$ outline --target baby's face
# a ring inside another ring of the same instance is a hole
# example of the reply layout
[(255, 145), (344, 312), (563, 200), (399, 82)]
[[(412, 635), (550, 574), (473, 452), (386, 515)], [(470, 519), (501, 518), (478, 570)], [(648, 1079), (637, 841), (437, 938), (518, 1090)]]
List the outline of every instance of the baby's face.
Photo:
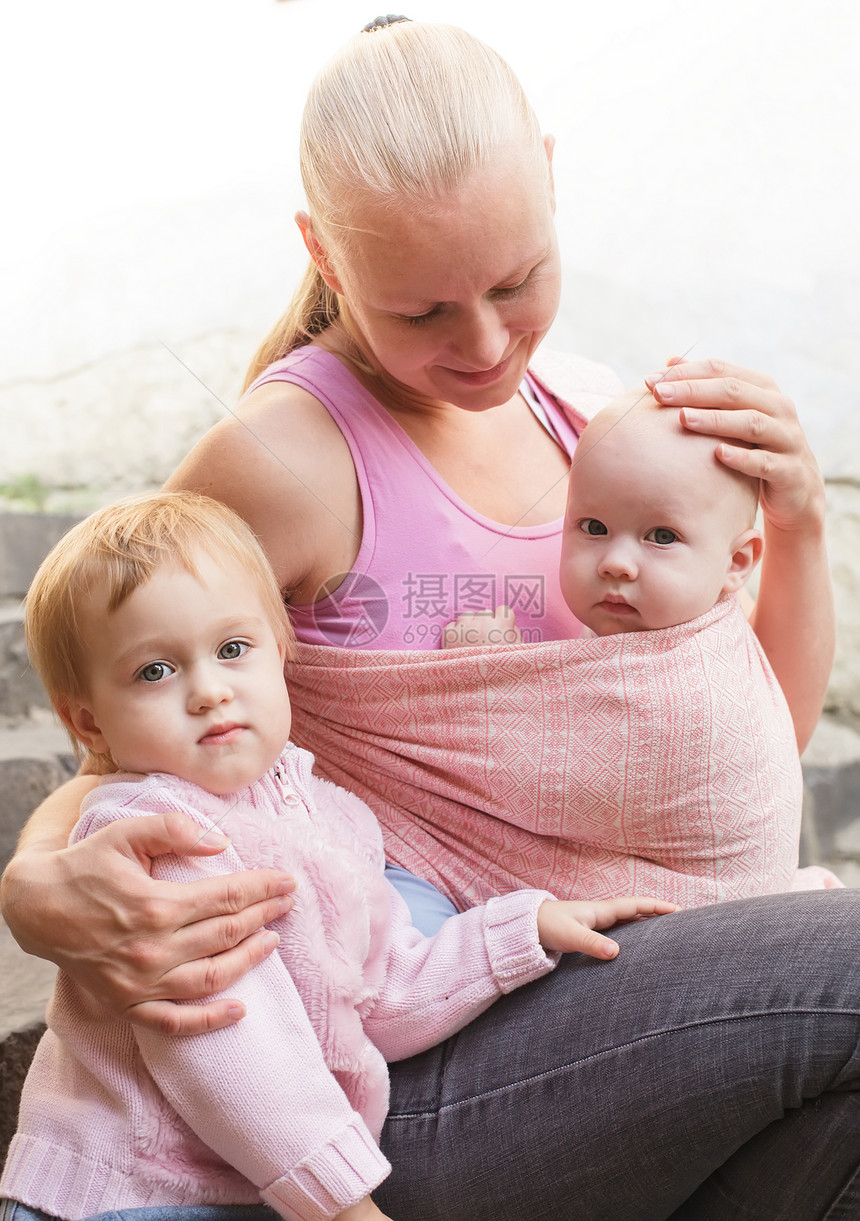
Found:
[(696, 439), (671, 433), (665, 426), (628, 428), (623, 421), (616, 428), (585, 432), (577, 449), (571, 473), (560, 570), (561, 589), (572, 612), (598, 635), (665, 628), (691, 620), (711, 609), (724, 589), (736, 587), (731, 580), (735, 544), (743, 531), (743, 512), (728, 476), (716, 466), (711, 442), (709, 459)]
[(216, 795), (240, 789), (258, 778), (277, 760), (290, 732), (290, 707), (284, 679), (282, 651), (254, 583), (235, 560), (227, 559), (219, 565), (202, 550), (195, 558), (199, 579), (178, 565), (164, 563), (113, 612), (105, 610), (103, 591), (96, 591), (82, 613), (88, 657), (86, 695), (79, 713), (90, 718), (97, 737), (93, 750), (109, 752), (120, 769), (135, 772), (165, 772), (192, 781)]

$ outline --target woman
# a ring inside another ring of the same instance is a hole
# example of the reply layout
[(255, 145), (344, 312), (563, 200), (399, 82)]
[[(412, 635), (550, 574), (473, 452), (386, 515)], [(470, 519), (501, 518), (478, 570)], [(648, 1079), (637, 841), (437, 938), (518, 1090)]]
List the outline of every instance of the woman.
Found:
[[(572, 428), (553, 388), (583, 410), (603, 402), (618, 385), (607, 371), (576, 362), (556, 387), (524, 374), (557, 309), (559, 278), (550, 152), (508, 67), (469, 36), (446, 28), (387, 21), (358, 38), (318, 79), (308, 103), (301, 149), (310, 212), (297, 218), (313, 262), (299, 300), (261, 351), (252, 374), (267, 370), (239, 411), (204, 438), (170, 483), (215, 495), (237, 509), (259, 533), (293, 609), (301, 640), (353, 642), (367, 599), (349, 594), (364, 577), (389, 616), (369, 614), (371, 642), (390, 648), (436, 645), (435, 629), (452, 616), (452, 578), (541, 574), (547, 579), (540, 629), (548, 640), (577, 633), (554, 584)], [(392, 1068), (392, 1105), (382, 1144), (396, 1169), (377, 1194), (380, 1208), (395, 1218), (656, 1218), (859, 1217), (860, 968), (855, 964), (860, 918), (850, 892), (774, 897), (688, 912), (618, 931), (623, 953), (612, 967), (571, 960), (552, 977), (505, 999), (452, 1041)], [(25, 948), (51, 956), (124, 1017), (185, 1033), (237, 1019), (227, 1000), (177, 1007), (168, 998), (202, 997), (225, 986), (268, 949), (258, 926), (290, 901), (279, 875), (240, 875), (228, 892), (204, 883), (177, 890), (146, 878), (149, 856), (191, 848), (195, 834), (177, 816), (61, 848), (88, 779), (82, 776), (56, 795), (28, 831), (4, 882), (7, 918)], [(821, 481), (790, 404), (767, 377), (711, 362), (675, 364), (655, 386), (661, 401), (686, 408), (685, 424), (718, 438), (721, 461), (762, 479), (768, 550), (753, 624), (786, 693), (802, 745), (820, 710), (833, 641)], [(439, 579), (424, 641), (408, 641), (418, 577)], [(456, 892), (457, 846), (433, 848), (435, 874)]]

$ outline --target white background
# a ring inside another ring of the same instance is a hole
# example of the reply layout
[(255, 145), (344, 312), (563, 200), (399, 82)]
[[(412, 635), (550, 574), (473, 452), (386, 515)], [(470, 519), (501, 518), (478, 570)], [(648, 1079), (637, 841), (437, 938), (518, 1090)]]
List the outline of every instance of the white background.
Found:
[[(0, 247), (3, 339), (0, 354), (0, 480), (31, 471), (53, 481), (95, 481), (105, 470), (132, 486), (161, 477), (207, 422), (222, 410), (161, 345), (178, 352), (227, 401), (234, 397), (253, 342), (284, 308), (305, 255), (290, 217), (303, 202), (294, 152), (300, 108), (310, 78), (331, 51), (375, 14), (363, 0), (153, 0), (134, 6), (110, 0), (32, 0), (7, 7), (2, 21)], [(860, 11), (854, 3), (756, 0), (686, 3), (676, 0), (544, 0), (539, 4), (426, 0), (409, 15), (465, 25), (503, 53), (521, 76), (545, 129), (557, 135), (556, 169), (565, 278), (564, 302), (552, 343), (609, 362), (629, 381), (695, 343), (695, 354), (719, 354), (768, 370), (795, 396), (827, 474), (840, 480), (860, 477), (860, 432), (856, 423), (860, 374), (860, 119)]]

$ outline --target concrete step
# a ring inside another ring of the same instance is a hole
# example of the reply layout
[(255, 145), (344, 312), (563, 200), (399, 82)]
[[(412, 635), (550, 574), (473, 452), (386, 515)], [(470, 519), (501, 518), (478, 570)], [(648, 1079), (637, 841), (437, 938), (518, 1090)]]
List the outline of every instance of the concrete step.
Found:
[(17, 512), (0, 512), (0, 598), (23, 598), (41, 560), (59, 539), (81, 519), (81, 515)]
[(41, 683), (29, 663), (24, 637), (21, 608), (20, 603), (0, 603), (0, 725), (28, 716), (36, 709), (45, 709), (50, 706)]
[(802, 760), (804, 773), (804, 863), (819, 863), (828, 865), (849, 886), (860, 886), (860, 733), (855, 726), (826, 715), (821, 718)]
[(25, 954), (17, 945), (5, 925), (0, 920), (0, 976), (4, 984), (0, 997), (0, 1160), (4, 1159), (7, 1146), (15, 1130), (20, 1093), (32, 1055), (44, 1029), (45, 1006), (53, 988), (56, 970), (52, 964)]
[(77, 766), (66, 732), (50, 718), (44, 721), (32, 719), (14, 726), (0, 729), (0, 871), (4, 868), (14, 850), (20, 830), (35, 807), (51, 792), (76, 772)]

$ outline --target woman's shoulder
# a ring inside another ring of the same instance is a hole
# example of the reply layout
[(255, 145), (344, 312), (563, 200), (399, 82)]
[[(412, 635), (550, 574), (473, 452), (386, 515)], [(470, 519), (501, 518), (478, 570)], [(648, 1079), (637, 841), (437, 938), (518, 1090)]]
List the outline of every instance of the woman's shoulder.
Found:
[(333, 571), (347, 571), (357, 549), (353, 539), (360, 537), (360, 509), (354, 465), (344, 436), (313, 390), (289, 380), (258, 383), (239, 405), (201, 439), (168, 481), (167, 489), (196, 491), (221, 500), (243, 517), (256, 532), (268, 554), (282, 587), (305, 595), (305, 582), (313, 586), (306, 601)]

